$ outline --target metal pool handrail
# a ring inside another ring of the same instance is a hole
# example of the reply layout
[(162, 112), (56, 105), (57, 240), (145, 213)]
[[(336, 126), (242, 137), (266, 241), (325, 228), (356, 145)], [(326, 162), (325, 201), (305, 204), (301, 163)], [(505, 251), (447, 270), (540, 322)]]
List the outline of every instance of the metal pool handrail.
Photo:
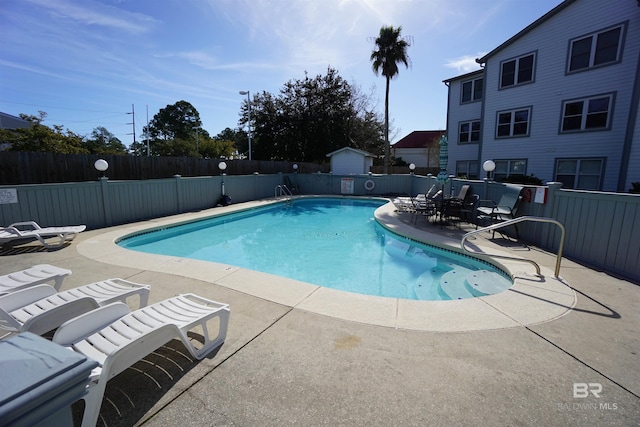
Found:
[[(496, 230), (511, 225), (526, 221), (537, 222), (552, 223), (560, 227), (561, 233), (560, 241), (557, 256), (555, 270), (555, 278), (559, 277), (560, 268), (565, 236), (565, 228), (563, 224), (556, 220), (551, 218), (528, 216), (524, 216), (509, 220), (469, 232), (464, 235), (461, 240), (461, 247), (463, 251), (472, 254), (479, 254), (475, 252), (468, 251), (465, 247), (465, 241), (472, 235), (485, 231)], [(540, 266), (535, 261), (523, 258), (519, 258), (507, 256), (486, 254), (492, 257), (532, 263), (535, 266), (537, 274), (541, 276)]]
[(282, 184), (283, 185), (277, 185), (275, 188), (275, 197), (288, 196), (293, 196), (293, 195), (291, 191), (286, 185)]

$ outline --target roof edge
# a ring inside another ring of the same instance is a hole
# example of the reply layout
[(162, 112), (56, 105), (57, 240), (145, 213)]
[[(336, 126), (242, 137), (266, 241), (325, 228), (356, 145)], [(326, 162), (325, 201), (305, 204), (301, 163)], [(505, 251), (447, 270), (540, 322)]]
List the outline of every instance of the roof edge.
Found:
[(478, 64), (486, 63), (487, 59), (495, 54), (499, 51), (507, 47), (512, 44), (520, 38), (527, 34), (540, 25), (578, 0), (564, 0), (564, 1), (516, 34), (491, 51), (482, 57), (475, 60)]

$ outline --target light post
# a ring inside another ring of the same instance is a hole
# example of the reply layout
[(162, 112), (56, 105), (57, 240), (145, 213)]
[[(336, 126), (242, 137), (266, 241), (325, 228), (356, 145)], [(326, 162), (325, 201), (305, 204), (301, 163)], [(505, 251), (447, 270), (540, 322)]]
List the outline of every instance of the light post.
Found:
[(108, 162), (103, 159), (99, 159), (95, 161), (94, 166), (96, 170), (102, 173), (102, 177), (104, 178), (105, 176), (105, 172), (108, 168)]
[(496, 166), (494, 161), (490, 160), (488, 160), (483, 163), (483, 169), (486, 173), (486, 178), (489, 179), (491, 174), (495, 169)]
[(410, 174), (412, 174), (413, 176), (416, 166), (414, 163), (409, 164)]
[(219, 162), (218, 166), (221, 171), (222, 180), (221, 187), (221, 191), (223, 197), (225, 194), (225, 188), (224, 179), (225, 173), (224, 171), (226, 170), (227, 166), (226, 162), (222, 161), (220, 162)]
[(198, 132), (199, 129), (203, 129), (202, 128), (201, 126), (195, 126), (191, 129), (194, 129), (196, 132), (196, 151), (199, 152)]
[(251, 146), (251, 114), (250, 95), (250, 91), (239, 91), (240, 96), (241, 95), (245, 95), (247, 96), (248, 118), (247, 126), (248, 132), (248, 160), (252, 159), (251, 151), (252, 153)]

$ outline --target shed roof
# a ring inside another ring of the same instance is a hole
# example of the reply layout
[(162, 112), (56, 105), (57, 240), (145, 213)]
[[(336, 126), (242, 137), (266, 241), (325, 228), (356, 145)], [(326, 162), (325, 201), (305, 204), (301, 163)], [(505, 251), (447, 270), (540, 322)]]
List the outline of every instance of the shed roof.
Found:
[(392, 148), (423, 148), (428, 146), (432, 144), (435, 139), (439, 141), (442, 135), (446, 134), (446, 130), (430, 130), (428, 131), (414, 131), (409, 134), (401, 139), (396, 143), (392, 145)]
[(326, 157), (331, 157), (334, 155), (344, 151), (352, 151), (362, 155), (366, 157), (372, 157), (372, 158), (376, 157), (375, 155), (367, 152), (350, 147), (344, 147), (342, 148), (327, 154)]

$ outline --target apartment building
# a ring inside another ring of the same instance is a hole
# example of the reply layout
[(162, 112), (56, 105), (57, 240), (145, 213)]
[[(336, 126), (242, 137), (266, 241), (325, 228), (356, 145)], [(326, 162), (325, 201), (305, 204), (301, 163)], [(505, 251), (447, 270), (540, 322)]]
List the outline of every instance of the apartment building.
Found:
[(490, 159), (495, 163), (494, 178), (499, 180), (516, 175), (535, 176), (545, 182), (558, 181), (563, 183), (563, 188), (622, 192), (628, 191), (634, 182), (640, 182), (640, 122), (638, 112), (640, 93), (640, 2), (636, 0), (566, 0), (477, 61), (482, 66), (480, 70), (445, 80), (448, 89), (447, 132), (449, 144), (449, 170), (470, 178), (484, 178), (483, 163)]

